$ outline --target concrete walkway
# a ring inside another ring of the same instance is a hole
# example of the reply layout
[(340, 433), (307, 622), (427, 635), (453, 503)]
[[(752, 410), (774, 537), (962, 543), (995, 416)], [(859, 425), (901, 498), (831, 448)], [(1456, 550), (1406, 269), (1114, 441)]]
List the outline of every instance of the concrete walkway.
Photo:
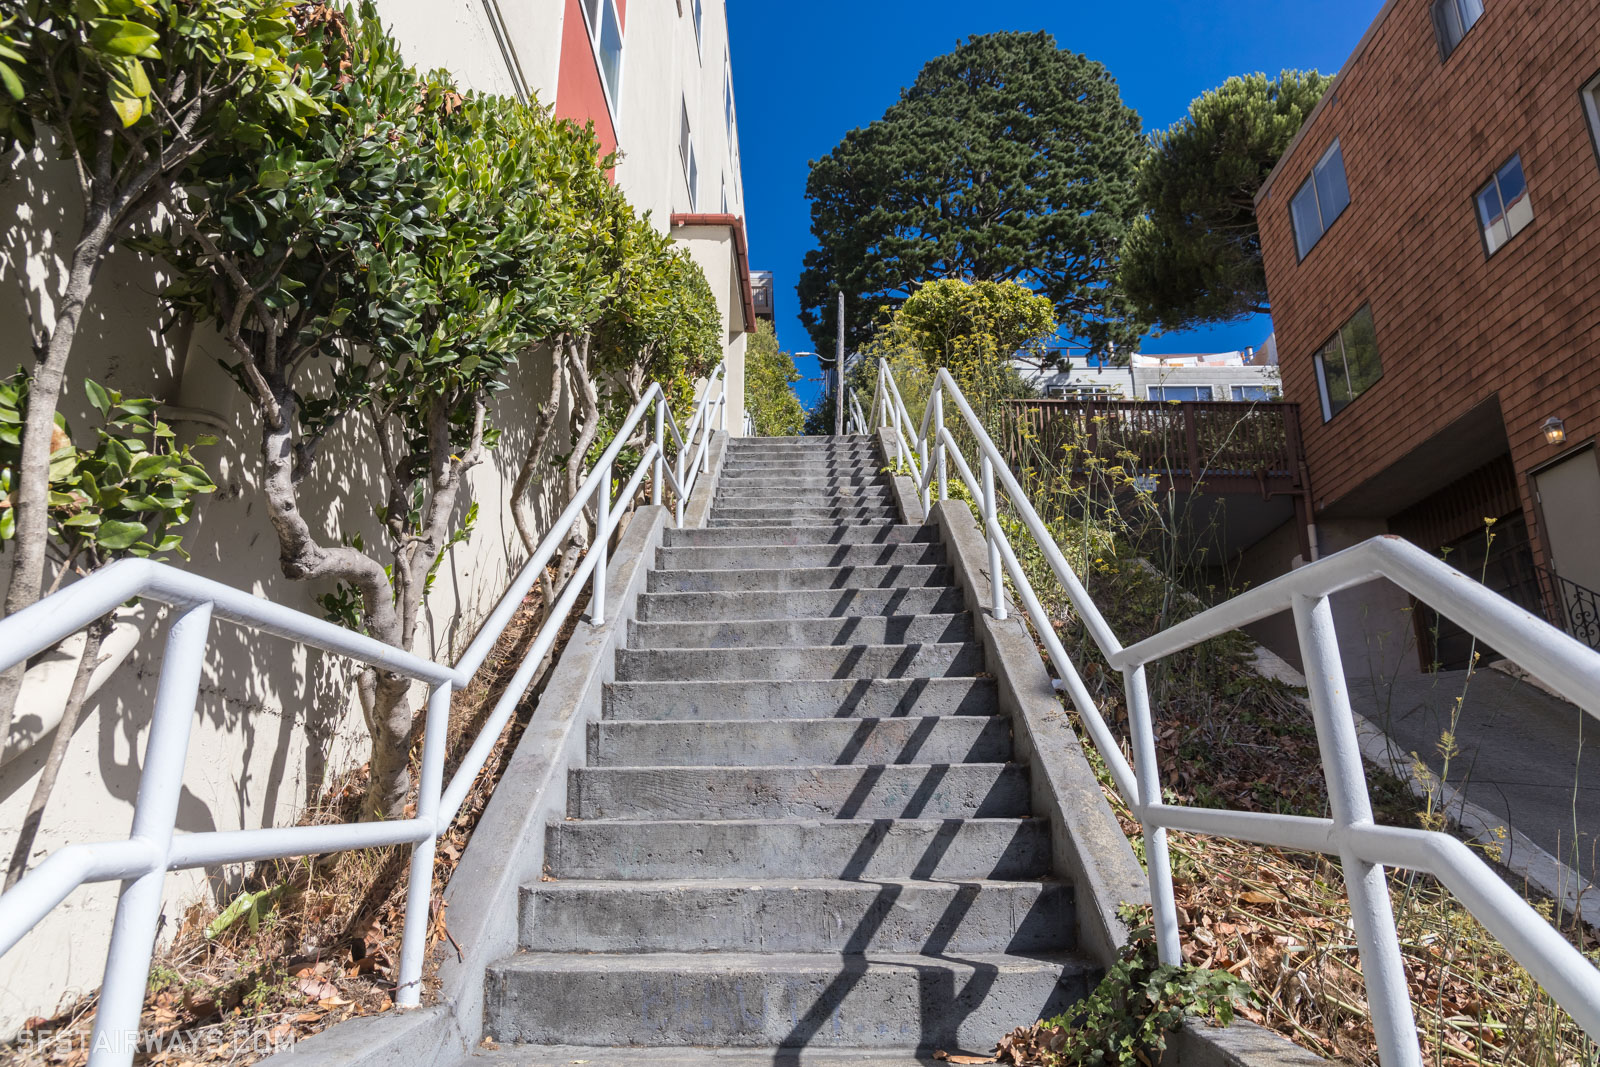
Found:
[(1436, 774), (1443, 772), (1440, 739), (1449, 728), (1457, 699), (1464, 696), (1455, 729), (1458, 752), (1450, 758), (1447, 781), (1463, 789), (1467, 798), (1498, 816), (1593, 882), (1600, 877), (1600, 723), (1586, 717), (1580, 710), (1529, 683), (1483, 667), (1475, 672), (1449, 671), (1391, 679), (1351, 679), (1352, 707), (1383, 729), (1402, 750), (1419, 755)]

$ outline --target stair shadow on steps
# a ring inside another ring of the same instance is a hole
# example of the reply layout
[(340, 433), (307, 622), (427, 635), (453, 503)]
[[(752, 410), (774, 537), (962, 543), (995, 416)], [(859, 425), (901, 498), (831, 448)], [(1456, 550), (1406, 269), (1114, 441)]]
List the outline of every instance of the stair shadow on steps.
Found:
[[(915, 757), (939, 724), (937, 717), (925, 716), (917, 722), (910, 737), (905, 740), (895, 760), (885, 762), (916, 764)], [(835, 763), (843, 765), (854, 764), (857, 755), (865, 748), (879, 725), (875, 719), (861, 719), (851, 738), (841, 751)]]
[[(934, 1063), (943, 1036), (955, 1032), (955, 1022), (981, 1004), (998, 979), (998, 967), (978, 961), (944, 954), (949, 942), (978, 899), (980, 884), (960, 881), (958, 890), (934, 926), (920, 952), (931, 961), (927, 966), (914, 968), (919, 972), (918, 1034), (906, 1035), (919, 1063)], [(879, 886), (878, 898), (843, 947), (842, 968), (779, 1044), (772, 1057), (773, 1067), (801, 1067), (803, 1053), (826, 1028), (845, 997), (868, 975), (873, 941), (904, 891), (904, 885), (863, 877), (882, 839), (870, 836), (862, 842), (841, 873), (846, 880)], [(913, 879), (931, 879), (945, 853), (954, 844), (964, 819), (946, 819), (912, 871)], [(1074, 998), (1058, 986), (1038, 1017), (1047, 1018), (1064, 1012)], [(972, 968), (972, 976), (958, 992), (954, 987), (955, 973), (933, 961), (944, 961)], [(1026, 918), (1018, 930), (1019, 934), (1028, 925)]]

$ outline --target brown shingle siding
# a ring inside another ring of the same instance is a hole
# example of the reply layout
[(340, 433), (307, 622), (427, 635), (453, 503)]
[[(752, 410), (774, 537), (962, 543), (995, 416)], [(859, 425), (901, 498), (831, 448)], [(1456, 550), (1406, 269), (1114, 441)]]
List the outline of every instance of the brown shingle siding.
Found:
[[(1285, 396), (1302, 404), (1306, 455), (1318, 501), (1332, 503), (1361, 485), (1484, 398), (1498, 395), (1518, 476), (1554, 456), (1539, 428), (1552, 412), (1566, 418), (1569, 443), (1600, 435), (1600, 167), (1579, 91), (1600, 69), (1600, 0), (1488, 0), (1485, 13), (1445, 63), (1440, 60), (1427, 0), (1395, 0), (1335, 84), (1337, 97), (1319, 110), (1261, 198), (1259, 213)], [(1328, 424), (1322, 422), (1311, 354), (1365, 302), (1373, 307), (1384, 376)], [(1337, 137), (1343, 152), (1352, 201), (1302, 262), (1296, 254), (1288, 204), (1315, 162)], [(1534, 221), (1493, 256), (1486, 256), (1475, 213), (1474, 194), (1512, 154), (1520, 152), (1534, 209)]]

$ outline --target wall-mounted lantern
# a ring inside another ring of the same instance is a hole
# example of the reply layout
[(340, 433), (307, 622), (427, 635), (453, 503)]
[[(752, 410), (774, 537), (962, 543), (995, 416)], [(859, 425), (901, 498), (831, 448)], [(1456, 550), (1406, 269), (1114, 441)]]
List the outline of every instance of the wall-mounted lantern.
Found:
[(1551, 445), (1559, 445), (1565, 443), (1566, 437), (1564, 422), (1559, 416), (1551, 416), (1545, 422), (1542, 429), (1547, 442)]

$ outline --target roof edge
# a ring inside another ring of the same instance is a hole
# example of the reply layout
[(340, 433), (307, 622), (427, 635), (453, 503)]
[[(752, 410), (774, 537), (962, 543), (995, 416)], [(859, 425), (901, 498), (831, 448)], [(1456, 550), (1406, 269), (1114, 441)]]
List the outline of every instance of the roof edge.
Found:
[(1258, 210), (1261, 203), (1269, 194), (1274, 183), (1285, 163), (1304, 139), (1312, 125), (1327, 106), (1336, 99), (1340, 85), (1345, 75), (1360, 58), (1376, 33), (1397, 5), (1400, 0), (1387, 0), (1382, 7), (1336, 75), (1332, 83), (1307, 117), (1262, 184), (1255, 196), (1254, 203)]

